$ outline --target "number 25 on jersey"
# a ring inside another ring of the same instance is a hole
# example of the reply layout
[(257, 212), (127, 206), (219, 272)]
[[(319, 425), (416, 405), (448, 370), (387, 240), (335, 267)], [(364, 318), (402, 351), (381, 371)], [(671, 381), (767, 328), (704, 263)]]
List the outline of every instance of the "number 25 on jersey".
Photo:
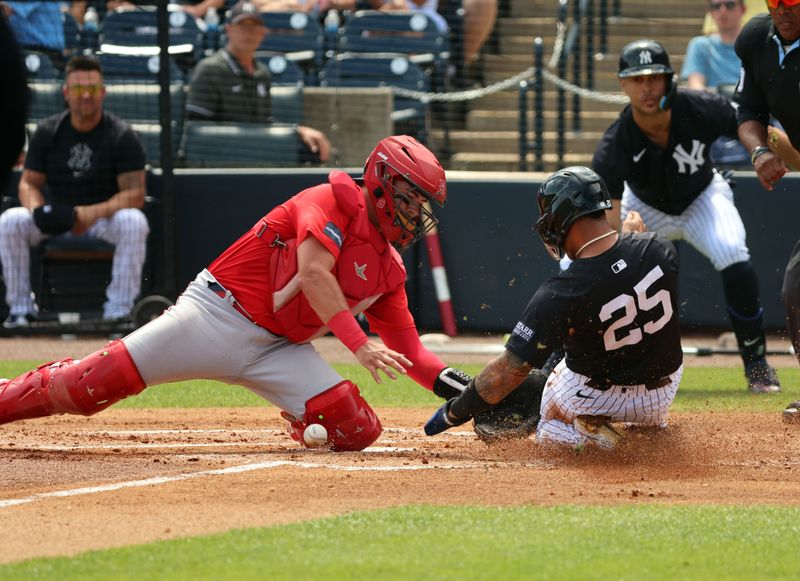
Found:
[[(621, 316), (610, 325), (603, 336), (606, 351), (612, 351), (622, 347), (639, 343), (643, 337), (643, 333), (654, 334), (663, 328), (673, 318), (673, 310), (669, 291), (665, 289), (659, 290), (651, 296), (647, 296), (648, 289), (658, 280), (665, 275), (660, 266), (656, 266), (638, 283), (634, 287), (635, 296), (623, 293), (605, 304), (600, 311), (600, 321), (605, 322), (610, 320), (617, 314), (621, 312)], [(649, 321), (642, 326), (631, 326), (640, 311), (651, 311), (660, 304), (664, 313), (657, 319)], [(618, 331), (623, 332), (622, 336), (617, 336)]]

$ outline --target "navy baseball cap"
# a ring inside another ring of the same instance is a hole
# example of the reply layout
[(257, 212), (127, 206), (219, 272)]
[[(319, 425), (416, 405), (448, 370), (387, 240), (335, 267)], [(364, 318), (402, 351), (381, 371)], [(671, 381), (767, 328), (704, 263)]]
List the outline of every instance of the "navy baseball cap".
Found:
[(228, 23), (234, 24), (248, 18), (252, 18), (261, 21), (261, 16), (256, 6), (251, 2), (244, 0), (240, 0), (227, 12), (226, 17)]

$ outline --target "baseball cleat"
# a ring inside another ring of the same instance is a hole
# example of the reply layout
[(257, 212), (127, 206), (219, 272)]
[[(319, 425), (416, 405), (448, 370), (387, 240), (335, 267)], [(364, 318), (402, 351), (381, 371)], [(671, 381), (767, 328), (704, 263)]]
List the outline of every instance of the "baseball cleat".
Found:
[(783, 421), (787, 423), (800, 423), (800, 401), (794, 401), (787, 406), (787, 408), (783, 411), (782, 416)]
[(578, 415), (573, 422), (576, 431), (597, 447), (605, 449), (611, 449), (615, 447), (624, 436), (624, 435), (610, 424), (610, 418), (606, 416)]
[(749, 390), (754, 393), (777, 393), (781, 391), (780, 383), (775, 369), (768, 365), (765, 359), (748, 364), (745, 368), (745, 374), (747, 378)]

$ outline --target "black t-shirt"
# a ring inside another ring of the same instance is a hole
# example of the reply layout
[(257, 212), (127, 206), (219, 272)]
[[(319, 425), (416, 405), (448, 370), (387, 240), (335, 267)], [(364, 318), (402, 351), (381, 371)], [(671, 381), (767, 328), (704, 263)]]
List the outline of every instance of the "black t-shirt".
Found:
[(567, 271), (548, 279), (535, 293), (504, 347), (534, 367), (540, 368), (554, 349), (562, 347), (566, 350), (566, 364), (570, 369), (607, 385), (633, 385), (657, 380), (675, 371), (682, 364), (677, 291), (678, 262), (675, 247), (661, 235), (653, 233), (623, 235), (613, 247), (599, 256), (576, 260)]
[(713, 168), (709, 153), (710, 146), (721, 134), (735, 138), (737, 134), (736, 112), (727, 99), (712, 93), (679, 89), (673, 102), (668, 147), (664, 150), (648, 138), (635, 123), (630, 106), (626, 107), (605, 133), (595, 151), (592, 167), (605, 181), (612, 198), (621, 199), (625, 181), (637, 197), (652, 207), (671, 215), (680, 215), (708, 185), (713, 177)]
[(738, 113), (738, 122), (742, 123), (749, 120), (756, 120), (767, 126), (771, 114), (782, 124), (788, 135), (794, 148), (800, 150), (800, 39), (794, 42), (785, 57), (781, 60), (784, 49), (778, 49), (782, 42), (777, 35), (769, 13), (755, 16), (749, 20), (736, 40), (735, 50), (742, 62), (743, 70), (733, 99), (739, 104)]
[(48, 201), (57, 201), (75, 206), (97, 204), (109, 199), (119, 191), (117, 180), (118, 174), (145, 169), (145, 152), (138, 138), (127, 123), (109, 112), (104, 112), (100, 123), (90, 132), (80, 133), (71, 126), (69, 110), (41, 120), (31, 140), (25, 162), (25, 169), (45, 173), (47, 181), (47, 191), (45, 195)]

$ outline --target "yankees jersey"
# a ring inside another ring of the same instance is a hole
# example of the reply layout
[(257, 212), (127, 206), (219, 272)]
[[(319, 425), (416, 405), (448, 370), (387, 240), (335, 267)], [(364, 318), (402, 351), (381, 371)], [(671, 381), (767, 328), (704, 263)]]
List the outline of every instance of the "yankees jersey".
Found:
[(605, 133), (594, 154), (592, 167), (604, 180), (613, 199), (621, 199), (625, 181), (637, 197), (652, 207), (670, 215), (680, 215), (709, 184), (714, 175), (708, 148), (720, 135), (737, 138), (736, 114), (733, 106), (724, 97), (706, 92), (678, 89), (671, 108), (672, 113), (668, 145), (666, 151), (649, 139), (635, 123), (631, 109), (628, 105)]
[(129, 125), (111, 113), (104, 111), (100, 123), (89, 132), (78, 132), (71, 124), (69, 110), (41, 120), (30, 142), (25, 162), (26, 169), (46, 174), (47, 186), (45, 194), (47, 200), (65, 203), (74, 206), (100, 203), (110, 198), (119, 191), (117, 180), (118, 174), (145, 169), (145, 152), (139, 140)]
[(220, 284), (230, 291), (246, 314), (257, 324), (296, 343), (309, 341), (328, 332), (300, 289), (298, 282), (296, 248), (309, 236), (316, 238), (337, 259), (333, 271), (353, 314), (364, 312), (376, 333), (416, 328), (408, 308), (405, 287), (406, 270), (399, 255), (369, 219), (365, 201), (360, 186), (344, 172), (336, 170), (329, 174), (329, 183), (304, 190), (283, 204), (276, 207), (210, 265), (208, 269)]
[(742, 70), (734, 97), (739, 106), (737, 113), (739, 124), (751, 120), (756, 120), (767, 126), (770, 115), (774, 116), (784, 127), (794, 148), (800, 150), (800, 66), (800, 38), (785, 46), (781, 39), (777, 34), (769, 14), (756, 15), (745, 25), (735, 44), (736, 51), (742, 62)]
[(540, 368), (554, 349), (562, 348), (566, 351), (566, 367), (605, 385), (633, 385), (658, 380), (675, 371), (682, 364), (677, 293), (678, 262), (675, 247), (659, 233), (623, 234), (614, 246), (599, 256), (575, 260), (568, 270), (547, 280), (536, 292), (510, 336), (505, 348), (535, 367)]

